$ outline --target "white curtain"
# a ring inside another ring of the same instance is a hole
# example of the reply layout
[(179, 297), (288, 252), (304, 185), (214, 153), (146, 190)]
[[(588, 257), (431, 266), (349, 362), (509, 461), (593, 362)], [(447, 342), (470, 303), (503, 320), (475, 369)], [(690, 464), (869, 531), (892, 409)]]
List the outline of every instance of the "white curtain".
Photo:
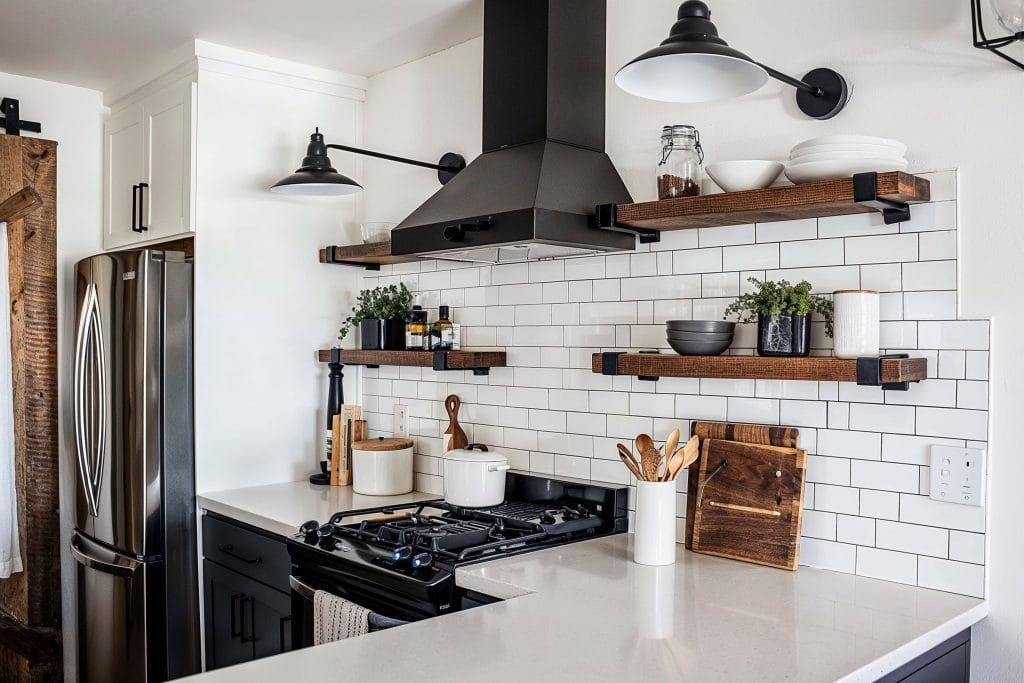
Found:
[(0, 578), (6, 578), (14, 573), (22, 571), (17, 518), (17, 498), (15, 484), (15, 457), (12, 360), (11, 353), (11, 335), (9, 273), (7, 228), (6, 223), (0, 222)]

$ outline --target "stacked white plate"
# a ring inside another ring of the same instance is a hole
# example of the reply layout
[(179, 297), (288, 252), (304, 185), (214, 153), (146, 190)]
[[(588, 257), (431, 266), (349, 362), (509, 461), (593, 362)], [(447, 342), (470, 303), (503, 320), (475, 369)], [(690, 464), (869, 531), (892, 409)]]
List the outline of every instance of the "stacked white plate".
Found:
[(790, 159), (785, 168), (785, 175), (791, 181), (798, 184), (830, 179), (848, 177), (858, 173), (873, 171), (881, 172), (906, 170), (908, 164), (905, 155), (907, 146), (899, 141), (879, 137), (856, 135), (832, 135), (806, 140), (791, 148)]

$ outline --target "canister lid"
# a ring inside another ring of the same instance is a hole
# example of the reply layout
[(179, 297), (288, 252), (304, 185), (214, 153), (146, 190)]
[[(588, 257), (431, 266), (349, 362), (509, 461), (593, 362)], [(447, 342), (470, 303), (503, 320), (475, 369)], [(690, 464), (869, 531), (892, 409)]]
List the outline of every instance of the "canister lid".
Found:
[(412, 439), (392, 437), (390, 438), (380, 437), (376, 439), (370, 439), (353, 442), (351, 446), (353, 450), (364, 451), (391, 451), (402, 450), (413, 447), (413, 443)]

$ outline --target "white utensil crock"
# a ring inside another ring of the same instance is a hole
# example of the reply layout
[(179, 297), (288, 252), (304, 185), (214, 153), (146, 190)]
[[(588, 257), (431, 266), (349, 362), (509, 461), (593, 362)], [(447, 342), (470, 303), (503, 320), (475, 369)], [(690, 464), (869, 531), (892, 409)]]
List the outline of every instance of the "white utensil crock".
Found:
[(465, 449), (450, 451), (444, 454), (444, 497), (446, 502), (452, 505), (467, 507), (486, 507), (500, 504), (504, 501), (506, 473), (510, 468), (507, 457), (496, 452), (487, 452), (486, 447), (476, 444), (471, 444)]
[(656, 482), (638, 481), (634, 526), (634, 562), (646, 565), (666, 565), (675, 563), (676, 549), (676, 481)]
[(879, 291), (870, 290), (839, 290), (833, 292), (834, 310), (834, 354), (840, 358), (855, 358), (863, 356), (875, 356), (879, 355), (880, 333)]
[(353, 490), (356, 494), (376, 496), (398, 495), (412, 492), (414, 484), (414, 476), (413, 445), (392, 450), (383, 450), (379, 448), (359, 449), (358, 445), (374, 442), (355, 442), (352, 451), (352, 476)]

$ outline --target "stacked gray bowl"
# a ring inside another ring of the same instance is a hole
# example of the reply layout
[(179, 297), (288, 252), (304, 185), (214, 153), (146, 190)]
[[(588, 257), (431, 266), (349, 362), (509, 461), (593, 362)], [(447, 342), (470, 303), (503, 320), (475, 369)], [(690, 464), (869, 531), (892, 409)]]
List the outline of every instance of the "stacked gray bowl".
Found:
[(728, 349), (732, 342), (736, 324), (732, 322), (720, 321), (681, 320), (666, 322), (667, 339), (670, 346), (681, 355), (720, 355)]

